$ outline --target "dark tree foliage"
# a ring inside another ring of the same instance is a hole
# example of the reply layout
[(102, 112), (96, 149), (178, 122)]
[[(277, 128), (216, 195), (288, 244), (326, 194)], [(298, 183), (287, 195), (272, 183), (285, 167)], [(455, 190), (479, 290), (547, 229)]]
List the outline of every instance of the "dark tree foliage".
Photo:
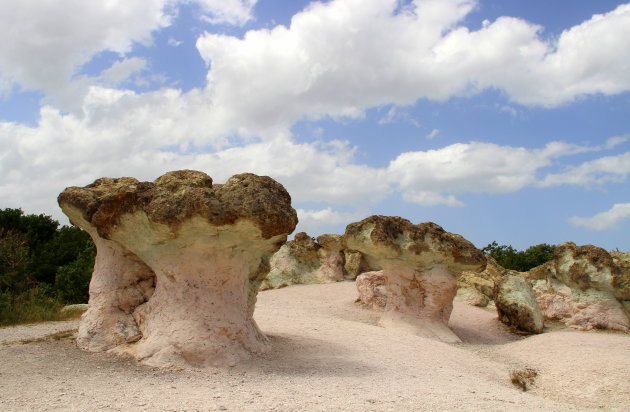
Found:
[(544, 243), (529, 247), (524, 251), (518, 251), (509, 245), (499, 245), (494, 241), (481, 250), (491, 256), (496, 260), (498, 264), (508, 269), (524, 272), (543, 264), (553, 259), (555, 246)]
[(47, 291), (63, 301), (72, 303), (87, 302), (87, 290), (94, 262), (95, 248), (88, 234), (75, 226), (63, 226), (59, 229), (59, 223), (47, 215), (25, 215), (21, 209), (7, 209), (0, 210), (0, 292), (15, 296), (35, 287)]
[(56, 273), (55, 286), (58, 298), (65, 303), (78, 303), (87, 302), (89, 297), (88, 290), (93, 269), (96, 252), (95, 245), (91, 244), (81, 251), (76, 260), (58, 268)]

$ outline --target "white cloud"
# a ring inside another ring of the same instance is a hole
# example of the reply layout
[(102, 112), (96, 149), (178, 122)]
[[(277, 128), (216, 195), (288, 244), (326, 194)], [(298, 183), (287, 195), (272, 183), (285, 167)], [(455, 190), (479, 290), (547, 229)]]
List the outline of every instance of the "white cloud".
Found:
[(570, 223), (575, 226), (596, 230), (608, 230), (618, 228), (620, 223), (624, 220), (630, 219), (630, 203), (617, 203), (619, 204), (614, 204), (612, 208), (606, 211), (597, 214), (589, 218), (578, 217), (574, 216), (568, 219)]
[(110, 87), (115, 87), (126, 81), (132, 76), (141, 72), (147, 69), (147, 62), (145, 59), (137, 57), (131, 57), (114, 63), (111, 67), (103, 71), (100, 76), (104, 84)]
[(340, 212), (328, 207), (327, 208), (316, 210), (297, 209), (299, 223), (296, 232), (304, 232), (317, 235), (324, 233), (331, 230), (341, 232), (345, 226), (353, 222), (357, 221), (366, 217), (368, 213), (360, 212)]
[(462, 207), (466, 205), (451, 194), (446, 196), (436, 192), (416, 191), (411, 191), (403, 191), (402, 195), (404, 200), (424, 206), (434, 206), (443, 205), (453, 207)]
[(439, 133), (440, 132), (439, 129), (434, 129), (429, 133), (425, 136), (425, 137), (430, 140), (437, 136)]
[(425, 204), (444, 204), (459, 205), (459, 201), (451, 197), (432, 197), (427, 193), (460, 193), (467, 192), (504, 193), (516, 191), (536, 181), (536, 172), (541, 168), (548, 165), (556, 152), (550, 155), (549, 146), (545, 149), (529, 150), (522, 148), (485, 143), (473, 142), (467, 144), (459, 143), (435, 150), (409, 152), (401, 154), (391, 162), (388, 168), (388, 174), (390, 178), (406, 196), (407, 200)]
[(192, 0), (200, 5), (206, 14), (205, 18), (212, 23), (225, 23), (235, 25), (242, 25), (244, 24), (253, 18), (252, 12), (257, 0)]
[(540, 185), (537, 176), (542, 169), (551, 165), (554, 159), (579, 153), (601, 150), (601, 148), (580, 146), (559, 142), (551, 142), (541, 149), (530, 149), (477, 142), (453, 144), (440, 149), (402, 153), (390, 162), (387, 173), (391, 183), (402, 193), (405, 200), (427, 206), (439, 205), (460, 206), (465, 205), (452, 194), (462, 193), (508, 193), (517, 191), (527, 186)]
[(577, 166), (568, 167), (563, 173), (549, 174), (540, 182), (540, 186), (545, 187), (567, 184), (586, 186), (600, 185), (611, 182), (620, 182), (625, 181), (630, 173), (630, 152), (626, 152), (618, 155), (604, 157), (585, 162)]
[[(287, 128), (299, 119), (326, 116), (360, 117), (366, 108), (387, 105), (406, 106), (422, 98), (442, 100), (458, 95), (470, 95), (488, 87), (502, 89), (512, 101), (534, 105), (553, 106), (571, 101), (584, 94), (617, 94), (630, 89), (630, 4), (622, 5), (607, 14), (597, 16), (562, 33), (555, 44), (540, 38), (541, 27), (516, 18), (502, 17), (474, 31), (458, 25), (477, 3), (471, 0), (417, 0), (397, 14), (397, 0), (335, 0), (314, 3), (293, 18), (290, 27), (278, 26), (271, 30), (265, 29), (250, 31), (241, 39), (225, 35), (206, 33), (196, 41), (199, 52), (211, 67), (208, 75), (209, 89), (223, 119), (252, 132), (258, 127), (268, 128), (271, 123)], [(382, 122), (393, 121), (397, 109), (391, 109)]]
[(134, 42), (150, 43), (152, 32), (169, 24), (169, 18), (163, 10), (166, 0), (116, 0), (106, 1), (59, 0), (52, 2), (43, 2), (38, 0), (0, 1), (0, 73), (25, 89), (40, 89), (50, 98), (62, 106), (73, 108), (75, 100), (79, 100), (86, 85), (79, 79), (72, 80), (78, 69), (100, 51), (110, 51), (121, 54), (129, 52)]

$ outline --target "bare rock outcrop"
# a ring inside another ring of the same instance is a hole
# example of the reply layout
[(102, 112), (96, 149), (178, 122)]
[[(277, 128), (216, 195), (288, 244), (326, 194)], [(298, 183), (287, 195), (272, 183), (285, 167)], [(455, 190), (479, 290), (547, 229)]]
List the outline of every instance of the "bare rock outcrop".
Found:
[(323, 283), (338, 282), (344, 280), (344, 264), (343, 241), (343, 235), (325, 234), (317, 237), (317, 242), (321, 247), (318, 251), (320, 265), (316, 272), (317, 279)]
[(379, 311), (384, 311), (390, 294), (387, 288), (387, 279), (382, 271), (364, 272), (356, 278), (356, 286), (358, 294), (357, 302), (361, 302), (371, 309)]
[(508, 274), (501, 279), (496, 285), (494, 291), (494, 300), (499, 318), (504, 323), (518, 330), (531, 333), (542, 333), (544, 326), (543, 315), (538, 305), (535, 294), (527, 280), (520, 276)]
[(140, 182), (132, 178), (100, 179), (85, 187), (70, 187), (60, 194), (58, 202), (72, 222), (90, 233), (97, 247), (97, 260), (90, 288), (90, 307), (82, 322), (78, 342), (81, 347), (91, 350), (103, 350), (114, 347), (116, 351), (130, 354), (145, 363), (156, 366), (183, 365), (231, 365), (269, 348), (268, 339), (261, 333), (252, 317), (258, 289), (269, 269), (269, 258), (284, 242), (297, 223), (297, 217), (289, 195), (281, 185), (272, 179), (247, 173), (233, 176), (223, 185), (213, 184), (211, 178), (202, 172), (186, 170), (167, 173), (152, 182)]
[(486, 255), (487, 265), (485, 269), (481, 272), (469, 271), (463, 271), (458, 280), (457, 300), (458, 299), (474, 306), (486, 307), (494, 298), (494, 291), (496, 286), (509, 271), (498, 264), (493, 257)]
[[(345, 232), (346, 249), (361, 252), (370, 267), (382, 273), (370, 273), (356, 283), (359, 287), (359, 300), (372, 307), (380, 305), (379, 301), (386, 300), (380, 322), (383, 326), (407, 329), (420, 335), (434, 337), (447, 342), (459, 342), (460, 340), (447, 326), (452, 308), (452, 303), (457, 287), (457, 279), (463, 270), (483, 270), (487, 262), (483, 253), (462, 237), (445, 231), (439, 226), (433, 223), (412, 224), (408, 220), (398, 217), (372, 216), (359, 222), (348, 225)], [(369, 283), (378, 286), (378, 291), (365, 292), (360, 288), (369, 289)]]
[(361, 252), (352, 250), (344, 250), (344, 278), (347, 280), (352, 280), (356, 279), (359, 275), (365, 272), (369, 272), (370, 269)]
[(324, 234), (315, 239), (303, 232), (296, 234), (294, 240), (286, 242), (272, 257), (270, 263), (271, 268), (266, 278), (263, 282), (261, 288), (263, 290), (301, 284), (313, 284), (337, 282), (344, 280), (344, 256), (342, 235)]
[(532, 284), (545, 319), (559, 320), (570, 326), (580, 329), (609, 329), (626, 331), (630, 330), (630, 321), (628, 307), (623, 303), (630, 300), (630, 271), (626, 254), (620, 253), (610, 254), (603, 249), (591, 245), (577, 246), (570, 241), (556, 247), (553, 260), (524, 274)]

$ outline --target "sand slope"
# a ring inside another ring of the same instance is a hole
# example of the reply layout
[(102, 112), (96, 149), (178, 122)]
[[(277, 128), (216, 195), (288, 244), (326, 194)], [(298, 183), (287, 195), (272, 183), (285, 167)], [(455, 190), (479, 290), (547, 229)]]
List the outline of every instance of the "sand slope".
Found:
[[(297, 286), (260, 293), (255, 316), (260, 327), (273, 341), (273, 351), (234, 368), (195, 370), (158, 370), (121, 359), (106, 353), (86, 353), (76, 348), (70, 339), (40, 341), (27, 344), (0, 344), (0, 410), (201, 410), (316, 410), (559, 410), (630, 410), (630, 335), (562, 330), (525, 338), (512, 335), (496, 321), (496, 314), (463, 304), (456, 304), (450, 325), (466, 344), (450, 345), (375, 326), (377, 315), (353, 303), (355, 293), (352, 281), (336, 284)], [(533, 389), (524, 393), (509, 382), (509, 370), (526, 366), (538, 369), (539, 376)], [(11, 328), (0, 329), (0, 342), (8, 340)]]

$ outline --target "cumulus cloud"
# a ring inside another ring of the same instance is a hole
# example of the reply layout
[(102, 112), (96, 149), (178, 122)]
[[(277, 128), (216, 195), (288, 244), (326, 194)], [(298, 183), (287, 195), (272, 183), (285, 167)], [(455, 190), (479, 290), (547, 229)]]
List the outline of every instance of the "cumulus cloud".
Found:
[(60, 0), (53, 2), (44, 2), (37, 0), (22, 0), (18, 2), (0, 2), (0, 36), (3, 40), (0, 44), (0, 73), (25, 89), (38, 89), (61, 105), (72, 106), (72, 101), (77, 99), (77, 94), (85, 89), (83, 84), (72, 81), (80, 66), (88, 62), (97, 52), (106, 51), (124, 54), (130, 51), (134, 42), (149, 43), (152, 32), (169, 24), (170, 20), (163, 10), (166, 0), (114, 0), (106, 2), (89, 2), (78, 0)]
[(145, 59), (137, 57), (131, 57), (114, 63), (111, 67), (105, 70), (101, 74), (101, 79), (104, 84), (111, 87), (116, 87), (130, 78), (130, 77), (143, 71), (147, 68), (147, 62)]
[(568, 167), (565, 171), (561, 173), (549, 174), (540, 182), (540, 186), (545, 187), (567, 184), (583, 186), (589, 186), (600, 185), (612, 182), (620, 182), (625, 181), (630, 173), (630, 152), (626, 152), (615, 156), (608, 156), (585, 162), (577, 166)]
[(316, 210), (297, 209), (299, 223), (296, 232), (300, 232), (302, 231), (311, 234), (321, 234), (330, 229), (337, 229), (337, 231), (341, 231), (338, 227), (344, 226), (355, 221), (365, 218), (367, 213), (361, 212), (340, 212), (328, 207), (327, 208)]
[(624, 220), (630, 219), (630, 203), (617, 203), (619, 204), (614, 204), (612, 208), (608, 210), (587, 218), (574, 216), (568, 219), (572, 225), (579, 227), (584, 227), (589, 229), (601, 231), (602, 230), (608, 230), (618, 228), (620, 223)]
[[(174, 17), (176, 8), (179, 3), (191, 2), (199, 4), (206, 18), (214, 23), (243, 24), (251, 19), (256, 0), (115, 0), (105, 1), (59, 0), (52, 2), (36, 0), (21, 0), (0, 2), (0, 66), (0, 94), (8, 94), (15, 84), (23, 89), (42, 91), (52, 103), (66, 110), (77, 110), (76, 101), (80, 102), (88, 87), (99, 81), (99, 77), (91, 78), (81, 75), (81, 67), (100, 52), (109, 51), (123, 56), (130, 52), (135, 43), (151, 44), (153, 32), (169, 25)], [(122, 59), (102, 74), (107, 78), (130, 69), (132, 64), (139, 61), (131, 59)]]
[(536, 174), (542, 168), (549, 165), (553, 158), (581, 151), (575, 146), (557, 142), (550, 143), (543, 149), (529, 149), (486, 143), (472, 142), (455, 144), (434, 150), (410, 152), (401, 154), (388, 165), (388, 176), (404, 195), (405, 200), (428, 206), (443, 204), (451, 206), (462, 206), (463, 204), (452, 195), (444, 196), (443, 193), (504, 193), (513, 192), (536, 182)]
[[(531, 105), (553, 106), (569, 102), (584, 94), (615, 94), (630, 90), (630, 4), (621, 5), (611, 12), (597, 16), (562, 33), (556, 41), (546, 41), (540, 37), (541, 27), (517, 18), (502, 17), (474, 31), (460, 25), (462, 20), (477, 4), (471, 0), (416, 0), (400, 11), (396, 0), (334, 0), (314, 3), (293, 18), (290, 27), (280, 26), (248, 32), (243, 38), (207, 33), (198, 39), (197, 46), (201, 55), (211, 67), (207, 77), (214, 101), (221, 108), (223, 117), (250, 130), (269, 123), (289, 125), (304, 117), (338, 116), (360, 117), (366, 108), (391, 104), (402, 106), (411, 104), (421, 98), (442, 100), (457, 95), (469, 95), (488, 88), (502, 89), (513, 102)], [(384, 118), (385, 122), (393, 120), (393, 112)]]
[(200, 5), (205, 13), (205, 19), (213, 23), (225, 23), (235, 25), (242, 25), (244, 24), (253, 18), (253, 9), (258, 0), (193, 0)]

